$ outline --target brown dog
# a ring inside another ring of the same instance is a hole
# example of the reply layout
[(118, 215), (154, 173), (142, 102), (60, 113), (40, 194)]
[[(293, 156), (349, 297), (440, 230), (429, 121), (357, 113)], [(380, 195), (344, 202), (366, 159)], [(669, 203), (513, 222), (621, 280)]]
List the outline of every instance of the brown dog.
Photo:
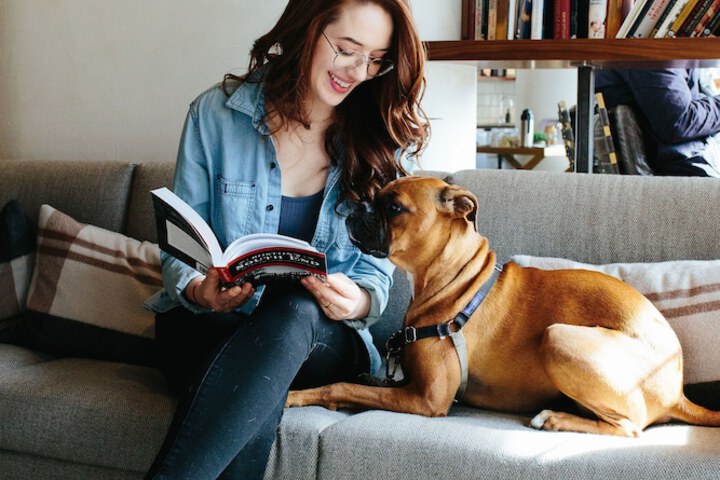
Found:
[[(597, 417), (593, 419), (545, 409), (530, 422), (536, 428), (636, 436), (649, 424), (679, 420), (697, 425), (720, 426), (720, 414), (691, 403), (683, 394), (683, 361), (679, 340), (660, 312), (634, 288), (608, 275), (582, 270), (547, 271), (520, 267), (511, 262), (505, 265), (497, 280), (462, 329), (467, 350), (467, 388), (459, 396), (460, 402), (482, 408), (513, 412), (537, 411), (566, 396)], [(462, 341), (457, 346), (447, 335), (463, 325), (451, 320), (470, 303), (477, 291), (488, 288), (495, 276), (495, 254), (488, 248), (488, 241), (474, 230), (477, 199), (467, 191), (434, 178), (408, 177), (394, 181), (380, 191), (372, 207), (352, 213), (347, 225), (354, 242), (365, 251), (379, 257), (386, 256), (408, 274), (414, 286), (414, 297), (407, 313), (403, 333), (402, 364), (406, 382), (400, 386), (380, 387), (341, 383), (290, 393), (287, 406), (318, 404), (331, 408), (348, 407), (373, 408), (435, 416), (446, 415), (463, 380)], [(438, 334), (413, 341), (417, 333), (445, 325)]]

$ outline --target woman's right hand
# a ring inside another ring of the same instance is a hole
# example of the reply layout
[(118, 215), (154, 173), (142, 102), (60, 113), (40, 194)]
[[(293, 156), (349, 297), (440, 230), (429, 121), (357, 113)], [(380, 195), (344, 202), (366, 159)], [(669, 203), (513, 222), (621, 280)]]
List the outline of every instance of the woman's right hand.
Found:
[(255, 290), (251, 284), (246, 282), (240, 286), (234, 286), (227, 289), (221, 286), (219, 274), (212, 268), (205, 277), (198, 277), (190, 281), (185, 289), (185, 295), (189, 300), (198, 305), (216, 312), (229, 312), (241, 306), (254, 295)]

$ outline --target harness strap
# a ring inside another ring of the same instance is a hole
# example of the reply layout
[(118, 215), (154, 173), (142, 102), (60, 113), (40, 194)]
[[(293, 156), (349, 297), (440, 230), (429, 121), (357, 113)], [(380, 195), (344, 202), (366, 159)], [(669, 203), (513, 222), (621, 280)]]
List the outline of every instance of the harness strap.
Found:
[(502, 266), (496, 263), (492, 276), (479, 289), (465, 308), (451, 320), (447, 322), (418, 328), (411, 326), (405, 327), (395, 332), (386, 343), (387, 356), (387, 363), (386, 380), (392, 381), (397, 365), (390, 375), (390, 360), (395, 359), (396, 363), (402, 348), (406, 345), (425, 338), (439, 337), (443, 339), (449, 336), (453, 342), (459, 359), (461, 370), (461, 383), (456, 394), (456, 398), (461, 397), (467, 387), (468, 371), (468, 357), (465, 339), (462, 328), (484, 300), (502, 271)]

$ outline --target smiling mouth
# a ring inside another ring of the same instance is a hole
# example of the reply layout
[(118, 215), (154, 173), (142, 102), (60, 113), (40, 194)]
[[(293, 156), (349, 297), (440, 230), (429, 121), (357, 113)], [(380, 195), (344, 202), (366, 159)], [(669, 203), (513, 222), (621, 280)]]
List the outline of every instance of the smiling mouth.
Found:
[(333, 83), (342, 90), (346, 90), (350, 88), (352, 86), (352, 82), (346, 82), (342, 80), (334, 74), (330, 73), (329, 75)]

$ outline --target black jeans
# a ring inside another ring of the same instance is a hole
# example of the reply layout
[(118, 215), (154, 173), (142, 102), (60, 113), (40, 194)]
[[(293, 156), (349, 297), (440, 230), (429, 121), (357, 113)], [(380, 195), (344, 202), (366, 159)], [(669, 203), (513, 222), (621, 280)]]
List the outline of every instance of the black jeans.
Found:
[(181, 307), (156, 316), (156, 337), (162, 351), (165, 375), (180, 395), (181, 400), (164, 443), (145, 479), (262, 479), (289, 389), (313, 387), (339, 381), (353, 381), (370, 367), (367, 352), (358, 333), (343, 323), (327, 319), (308, 292), (298, 285), (276, 285), (264, 293), (261, 303), (252, 315), (213, 313), (197, 315)]

